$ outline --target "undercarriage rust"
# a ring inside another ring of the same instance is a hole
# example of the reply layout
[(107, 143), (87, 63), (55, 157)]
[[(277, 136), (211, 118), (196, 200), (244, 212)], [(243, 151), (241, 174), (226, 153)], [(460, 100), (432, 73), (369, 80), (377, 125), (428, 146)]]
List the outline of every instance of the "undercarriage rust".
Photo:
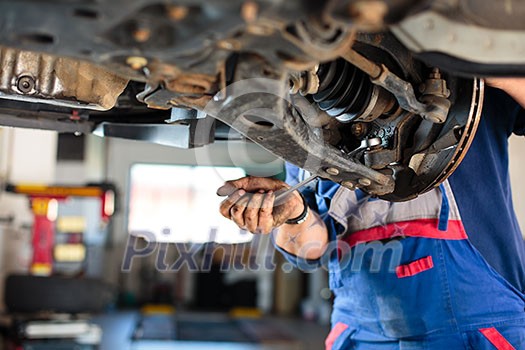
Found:
[(0, 98), (13, 99), (23, 101), (40, 102), (76, 108), (83, 108), (97, 110), (108, 110), (114, 106), (118, 97), (123, 91), (129, 81), (91, 63), (63, 57), (58, 57), (42, 53), (31, 52), (2, 47), (0, 51)]

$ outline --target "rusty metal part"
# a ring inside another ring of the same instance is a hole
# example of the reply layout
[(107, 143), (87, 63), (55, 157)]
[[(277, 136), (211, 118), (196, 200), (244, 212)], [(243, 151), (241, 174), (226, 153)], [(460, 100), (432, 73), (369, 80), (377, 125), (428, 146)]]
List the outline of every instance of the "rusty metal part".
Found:
[(134, 31), (133, 35), (135, 40), (140, 43), (143, 43), (147, 41), (151, 38), (151, 30), (148, 28), (138, 28), (138, 29)]
[[(285, 157), (288, 161), (324, 178), (330, 179), (337, 182), (350, 181), (357, 183), (359, 178), (366, 178), (371, 180), (371, 185), (366, 189), (373, 193), (379, 195), (391, 193), (394, 189), (394, 182), (391, 177), (371, 169), (346, 157), (340, 150), (325, 142), (322, 128), (309, 125), (305, 121), (310, 117), (302, 117), (309, 114), (313, 116), (319, 114), (314, 106), (307, 104), (298, 106), (295, 99), (304, 97), (297, 96), (292, 100), (290, 96), (284, 78), (283, 81), (251, 77), (257, 74), (256, 69), (252, 64), (257, 64), (257, 59), (251, 60), (246, 57), (239, 64), (236, 71), (235, 83), (228, 86), (225, 99), (213, 99), (203, 110), (208, 114), (224, 122), (278, 156)], [(301, 108), (300, 114), (296, 112), (295, 106)]]
[(430, 103), (428, 104), (422, 103), (416, 98), (412, 84), (400, 78), (389, 70), (384, 64), (379, 65), (371, 61), (351, 48), (341, 56), (369, 75), (373, 83), (382, 87), (393, 94), (395, 96), (400, 107), (406, 111), (420, 115), (424, 118), (434, 122), (443, 122), (446, 118), (448, 111), (446, 104), (436, 104)]
[(371, 134), (381, 140), (384, 145), (388, 145), (388, 147), (378, 148), (372, 148), (365, 151), (363, 156), (365, 165), (375, 169), (384, 169), (390, 164), (403, 162), (403, 154), (406, 149), (405, 145), (411, 137), (412, 127), (421, 120), (418, 116), (410, 113), (405, 112), (397, 118), (392, 118), (385, 120), (377, 119), (372, 128)]
[[(33, 5), (19, 2), (0, 3), (0, 7), (8, 13), (4, 18), (9, 25), (5, 29), (6, 35), (0, 34), (1, 40), (11, 47), (30, 48), (49, 53), (92, 61), (132, 80), (152, 84), (175, 80), (182, 74), (200, 74), (217, 77), (222, 66), (232, 53), (243, 52), (256, 53), (267, 60), (267, 66), (277, 70), (288, 69), (299, 71), (313, 67), (321, 60), (333, 59), (349, 46), (353, 40), (349, 29), (322, 19), (323, 2), (307, 5), (301, 1), (259, 1), (255, 0), (237, 1), (184, 1), (171, 4), (149, 0), (102, 0), (83, 4), (79, 11), (76, 4), (62, 3), (55, 5), (47, 1), (38, 2), (40, 16), (31, 11)], [(27, 31), (18, 25), (10, 26), (14, 23), (32, 23)]]
[(429, 173), (433, 168), (436, 162), (439, 161), (439, 153), (456, 147), (461, 136), (461, 132), (462, 128), (459, 125), (450, 129), (427, 148), (419, 153), (415, 154), (410, 158), (409, 167), (419, 176)]
[(148, 61), (146, 58), (139, 56), (131, 56), (126, 59), (126, 62), (132, 69), (137, 70), (144, 68), (148, 63)]
[(420, 92), (424, 95), (433, 95), (448, 98), (450, 95), (450, 91), (447, 87), (446, 81), (442, 77), (440, 71), (437, 67), (434, 67), (428, 79), (426, 79), (424, 83), (419, 88)]
[(352, 134), (357, 138), (360, 139), (364, 136), (365, 136), (368, 130), (368, 124), (363, 122), (356, 122), (358, 123), (353, 123), (351, 127)]
[(485, 83), (483, 79), (476, 79), (474, 81), (470, 108), (466, 124), (461, 134), (461, 138), (458, 143), (450, 161), (441, 173), (441, 175), (437, 177), (425, 191), (437, 186), (453, 173), (461, 163), (472, 143), (480, 121), (484, 98)]
[(59, 106), (100, 110), (108, 110), (114, 106), (118, 97), (127, 85), (128, 81), (93, 64), (87, 62), (49, 55), (6, 48), (0, 48), (0, 98), (31, 102), (40, 102)]
[(290, 75), (290, 81), (291, 87), (290, 92), (293, 94), (299, 93), (304, 96), (310, 94), (314, 94), (318, 91), (319, 85), (319, 78), (317, 74), (317, 66), (309, 70), (301, 72), (292, 72)]
[[(416, 129), (412, 137), (402, 136), (404, 149), (400, 161), (387, 165), (394, 173), (394, 177), (408, 179), (407, 184), (396, 186), (396, 191), (383, 197), (383, 199), (394, 201), (410, 199), (415, 197), (417, 193), (423, 193), (437, 186), (453, 173), (466, 154), (473, 139), (480, 120), (483, 101), (484, 89), (483, 82), (478, 79), (471, 80), (465, 79), (450, 80), (452, 105), (446, 122), (442, 124), (430, 123), (424, 120), (421, 121), (420, 128)], [(419, 135), (416, 135), (429, 125), (433, 127)], [(377, 154), (375, 160), (382, 159)], [(414, 140), (413, 146), (410, 145), (410, 140)], [(427, 139), (434, 140), (428, 144)], [(425, 145), (422, 149), (421, 144)]]
[(173, 97), (170, 101), (171, 106), (183, 106), (181, 107), (189, 106), (193, 106), (198, 109), (200, 110), (204, 109), (207, 104), (211, 101), (212, 97), (207, 95), (203, 95), (198, 97), (184, 96)]
[(149, 108), (166, 110), (175, 107), (186, 107), (190, 106), (196, 109), (203, 109), (212, 97), (209, 95), (193, 95), (175, 94), (171, 91), (161, 87), (158, 85), (151, 85), (147, 84), (145, 90), (136, 96), (137, 100), (146, 104)]
[(293, 26), (293, 33), (286, 30), (281, 30), (280, 34), (287, 41), (303, 51), (309, 59), (294, 57), (282, 57), (284, 66), (290, 70), (301, 71), (309, 70), (319, 64), (319, 62), (332, 60), (342, 55), (351, 46), (355, 39), (355, 32), (339, 26), (335, 26), (334, 23), (323, 22), (316, 18), (311, 18), (308, 22), (304, 21), (297, 21)]
[(238, 41), (234, 39), (225, 39), (217, 42), (216, 44), (218, 48), (229, 51), (240, 51), (242, 47), (242, 44)]
[(164, 82), (166, 89), (182, 94), (201, 95), (210, 91), (215, 83), (217, 79), (216, 78), (201, 74), (184, 74), (172, 80), (168, 80)]
[(429, 120), (435, 123), (444, 123), (450, 107), (451, 103), (449, 99), (450, 93), (446, 82), (442, 77), (438, 68), (433, 68), (432, 72), (429, 77), (420, 87), (420, 91), (422, 94), (421, 101), (428, 105), (433, 105), (437, 109), (441, 109), (442, 113), (433, 113), (426, 116)]
[(189, 11), (188, 7), (184, 6), (176, 5), (168, 5), (167, 8), (168, 15), (170, 19), (177, 22), (182, 20), (186, 18), (189, 12)]
[(372, 79), (378, 79), (383, 71), (381, 67), (377, 64), (369, 60), (362, 55), (353, 49), (349, 49), (340, 56), (361, 70), (369, 75)]
[[(81, 18), (76, 18), (66, 2), (39, 1), (41, 16), (34, 15), (36, 0), (20, 1), (8, 0), (0, 4), (0, 17), (5, 28), (0, 33), (0, 41), (7, 46), (87, 59), (133, 80), (120, 102), (137, 93), (146, 82), (148, 88), (137, 97), (151, 108), (167, 109), (177, 106), (205, 110), (211, 105), (210, 113), (250, 139), (290, 162), (350, 188), (362, 187), (370, 194), (393, 200), (406, 200), (421, 193), (428, 186), (442, 180), (441, 173), (451, 167), (449, 163), (456, 146), (446, 147), (451, 127), (458, 125), (468, 132), (472, 129), (465, 126), (471, 82), (445, 75), (452, 94), (449, 102), (445, 82), (435, 71), (425, 83), (427, 67), (403, 47), (390, 46), (394, 40), (384, 33), (376, 33), (364, 41), (352, 24), (378, 26), (392, 14), (393, 1), (385, 0), (386, 10), (380, 0), (335, 0), (344, 4), (344, 14), (350, 21), (333, 21), (334, 13), (326, 10), (332, 1), (311, 2), (287, 0), (267, 1), (250, 0), (182, 1), (176, 5), (150, 0), (105, 0), (86, 2)], [(347, 74), (332, 91), (343, 92), (344, 99), (324, 98), (326, 112), (299, 93), (311, 96), (321, 90), (317, 67), (336, 60), (346, 63)], [(16, 95), (31, 99), (40, 93), (42, 77), (21, 72), (8, 80)], [(351, 105), (356, 106), (353, 119), (338, 118), (337, 113)], [(361, 79), (354, 85), (364, 89), (347, 90), (349, 78), (357, 72)], [(125, 122), (149, 123), (151, 116), (141, 114), (141, 118)], [(421, 98), (413, 92), (413, 87), (426, 83)], [(150, 132), (167, 120), (154, 119)], [(107, 114), (98, 114), (97, 123), (107, 120)], [(274, 79), (268, 86), (257, 82), (267, 78)], [(435, 121), (430, 129), (423, 128), (429, 120)], [(293, 96), (288, 95), (291, 75)], [(438, 155), (439, 161), (432, 163), (431, 155)], [(18, 24), (31, 22), (31, 29)], [(431, 163), (430, 172), (421, 171)], [(104, 79), (105, 74), (97, 74), (96, 79)], [(155, 116), (163, 115), (162, 111), (155, 111)]]
[[(382, 88), (375, 86), (372, 90), (372, 95), (367, 107), (360, 116), (358, 116), (354, 121), (370, 122), (385, 114), (392, 115), (397, 107), (396, 101), (391, 94)], [(344, 121), (340, 117), (339, 120)]]

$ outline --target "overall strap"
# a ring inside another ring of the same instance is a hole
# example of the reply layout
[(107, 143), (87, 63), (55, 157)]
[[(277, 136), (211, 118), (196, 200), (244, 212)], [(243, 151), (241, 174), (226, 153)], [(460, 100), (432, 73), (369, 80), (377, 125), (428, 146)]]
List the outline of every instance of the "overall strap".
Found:
[(442, 196), (441, 206), (439, 216), (438, 225), (438, 229), (441, 231), (447, 231), (448, 227), (449, 218), (450, 210), (450, 206), (449, 202), (444, 185), (440, 184), (439, 188)]

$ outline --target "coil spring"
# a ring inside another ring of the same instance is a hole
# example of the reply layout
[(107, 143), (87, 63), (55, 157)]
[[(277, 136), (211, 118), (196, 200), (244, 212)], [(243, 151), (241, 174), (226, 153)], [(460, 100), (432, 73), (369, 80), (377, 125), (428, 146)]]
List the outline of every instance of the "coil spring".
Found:
[(370, 81), (368, 75), (343, 59), (339, 59), (334, 61), (320, 65), (317, 74), (319, 81), (319, 85), (317, 93), (313, 94), (313, 99), (318, 105), (321, 110), (325, 111), (329, 116), (338, 117), (345, 114), (345, 120), (353, 120), (362, 114), (369, 104), (373, 89), (373, 85)]

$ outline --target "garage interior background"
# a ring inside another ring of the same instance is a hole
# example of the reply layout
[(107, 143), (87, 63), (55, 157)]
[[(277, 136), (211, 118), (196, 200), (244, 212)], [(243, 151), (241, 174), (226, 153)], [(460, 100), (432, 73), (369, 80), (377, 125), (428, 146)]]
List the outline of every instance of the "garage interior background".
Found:
[[(186, 266), (175, 272), (158, 272), (155, 266), (156, 255), (135, 258), (129, 271), (121, 272), (128, 236), (127, 228), (129, 209), (131, 167), (136, 164), (164, 164), (238, 166), (256, 175), (274, 174), (282, 171), (283, 163), (256, 145), (239, 141), (220, 142), (194, 150), (184, 150), (142, 142), (98, 137), (93, 135), (78, 137), (72, 135), (60, 136), (56, 132), (2, 127), (0, 131), (0, 179), (11, 184), (81, 185), (90, 182), (106, 181), (115, 184), (119, 192), (118, 204), (120, 208), (112, 219), (107, 237), (100, 237), (98, 227), (87, 228), (83, 237), (87, 250), (84, 274), (89, 277), (101, 278), (112, 286), (116, 292), (115, 301), (104, 314), (96, 319), (103, 331), (101, 349), (152, 348), (149, 343), (137, 341), (137, 331), (146, 313), (172, 318), (171, 311), (175, 309), (179, 319), (183, 313), (193, 319), (197, 313), (207, 321), (199, 327), (205, 333), (193, 334), (190, 326), (184, 336), (196, 341), (198, 348), (207, 349), (216, 340), (229, 349), (234, 345), (242, 349), (257, 349), (257, 343), (273, 342), (271, 349), (316, 349), (321, 348), (329, 327), (330, 300), (326, 272), (322, 270), (312, 274), (305, 274), (295, 270), (283, 272), (283, 259), (276, 252), (277, 267), (255, 271), (240, 271), (226, 272), (222, 278), (230, 280), (225, 285), (214, 286), (216, 275), (203, 273), (190, 273)], [(0, 242), (0, 277), (2, 281), (10, 274), (28, 274), (32, 255), (31, 238), (32, 214), (27, 196), (10, 193), (1, 193), (0, 199)], [(257, 319), (270, 325), (263, 331), (260, 324), (254, 335), (257, 339), (250, 338), (249, 321), (242, 332), (225, 327), (236, 313), (242, 319)], [(182, 332), (176, 335), (165, 325), (151, 337), (159, 337), (172, 348)], [(97, 222), (98, 209), (91, 204), (76, 204), (76, 208), (83, 210), (88, 222)], [(167, 304), (175, 308), (144, 311), (141, 307), (148, 304)], [(260, 243), (264, 252), (274, 250), (265, 236)], [(0, 299), (4, 316), (9, 314), (4, 304), (4, 285), (0, 289)], [(171, 265), (177, 258), (177, 252), (171, 252), (165, 262)], [(218, 199), (213, 188), (208, 195), (212, 200)], [(210, 319), (217, 321), (211, 325), (218, 328), (216, 332), (210, 331)], [(218, 184), (226, 179), (214, 178)], [(218, 213), (218, 207), (213, 206), (214, 215)], [(209, 213), (203, 212), (200, 217), (206, 218)], [(253, 308), (234, 307), (247, 305)], [(199, 346), (201, 340), (207, 340)]]
[[(155, 271), (155, 256), (138, 259), (127, 273), (121, 271), (122, 261), (128, 238), (127, 226), (129, 210), (130, 169), (135, 164), (160, 164), (241, 166), (254, 174), (277, 171), (283, 164), (270, 154), (253, 144), (239, 142), (232, 146), (243, 155), (232, 164), (230, 157), (231, 144), (220, 142), (195, 150), (184, 150), (141, 142), (84, 135), (82, 153), (79, 160), (57, 160), (58, 134), (54, 132), (23, 129), (1, 128), (0, 133), (0, 182), (77, 185), (92, 182), (109, 181), (118, 187), (120, 209), (112, 220), (108, 236), (101, 240), (94, 237), (87, 237), (89, 266), (86, 274), (101, 278), (116, 288), (119, 297), (128, 299), (126, 318), (117, 328), (113, 329), (106, 322), (103, 328), (106, 344), (101, 349), (125, 348), (121, 341), (130, 343), (137, 321), (138, 311), (134, 311), (155, 298), (154, 286), (168, 286), (171, 299), (162, 301), (175, 306), (177, 310), (191, 309), (200, 304), (195, 295), (201, 295), (196, 289), (196, 275), (182, 269), (175, 273)], [(283, 261), (278, 258), (278, 267), (273, 271), (262, 270), (245, 276), (249, 280), (257, 280), (257, 293), (256, 308), (262, 315), (269, 315), (292, 340), (302, 338), (303, 343), (294, 343), (297, 349), (320, 348), (327, 331), (330, 300), (327, 291), (326, 273), (322, 270), (308, 276), (295, 270), (285, 273), (280, 267)], [(33, 217), (25, 196), (2, 192), (0, 200), (0, 276), (2, 280), (11, 273), (27, 274), (31, 255), (30, 234)], [(521, 227), (525, 227), (525, 163), (521, 160), (525, 151), (525, 143), (522, 138), (512, 137), (510, 143), (510, 174), (513, 187), (515, 208)], [(121, 303), (112, 306), (111, 315), (119, 315), (116, 309)], [(294, 323), (300, 318), (307, 319), (306, 323)], [(4, 289), (0, 287), (0, 300), (3, 300)], [(211, 164), (202, 164), (202, 158), (207, 158)], [(201, 303), (201, 309), (206, 309), (206, 303)], [(295, 348), (286, 344), (285, 349)], [(108, 335), (119, 335), (110, 339)]]

